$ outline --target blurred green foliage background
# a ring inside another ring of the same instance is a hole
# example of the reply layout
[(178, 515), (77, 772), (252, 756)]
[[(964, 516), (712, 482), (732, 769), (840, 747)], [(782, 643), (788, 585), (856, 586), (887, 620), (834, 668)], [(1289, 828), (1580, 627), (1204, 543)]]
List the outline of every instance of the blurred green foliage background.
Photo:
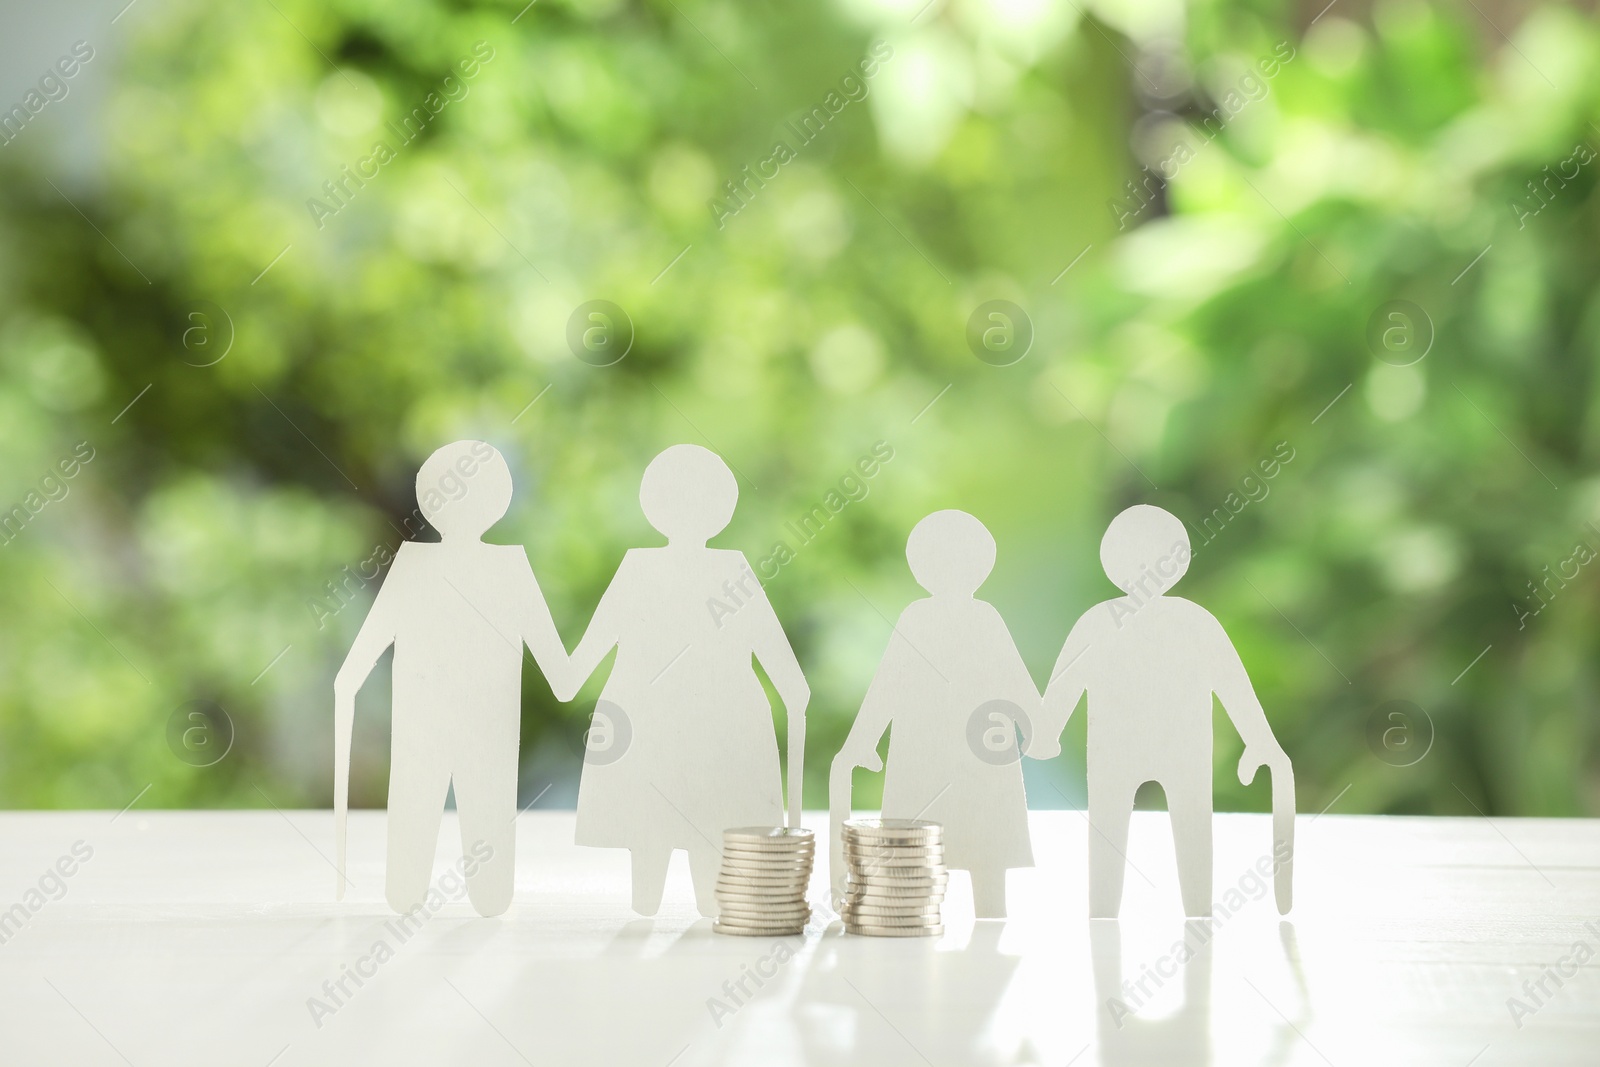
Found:
[[(918, 592), (903, 562), (906, 534), (927, 511), (959, 506), (990, 526), (1000, 559), (983, 593), (1000, 609), (1041, 686), (1076, 615), (1114, 592), (1097, 565), (1100, 534), (1123, 506), (1158, 502), (1189, 523), (1198, 551), (1179, 592), (1210, 608), (1231, 632), (1298, 775), (1302, 811), (1600, 815), (1594, 566), (1600, 518), (1596, 167), (1600, 33), (1587, 14), (1561, 4), (1110, 2), (843, 0), (808, 6), (687, 0), (503, 3), (331, 0), (232, 5), (181, 0), (136, 7), (90, 34), (106, 93), (49, 102), (0, 154), (0, 509), (24, 508), (0, 549), (0, 805), (51, 808), (145, 806), (321, 806), (331, 799), (331, 679), (378, 583), (352, 579), (395, 548), (420, 460), (450, 439), (485, 438), (511, 460), (520, 494), (490, 539), (524, 543), (570, 648), (627, 546), (656, 543), (637, 506), (638, 476), (656, 451), (683, 440), (714, 446), (741, 473), (741, 506), (720, 543), (762, 560), (784, 539), (795, 555), (766, 585), (812, 685), (806, 801), (826, 805), (826, 774), (899, 612)], [(598, 677), (575, 704), (558, 704), (528, 659), (523, 706), (523, 802), (571, 804)], [(353, 802), (381, 807), (387, 784), (387, 673), (381, 666), (359, 703)], [(172, 714), (193, 699), (221, 704), (237, 734), (215, 766), (191, 767), (167, 743)], [(566, 338), (574, 308), (613, 300), (633, 324), (627, 357), (605, 368), (577, 359)], [(975, 308), (997, 298), (1024, 308), (1034, 339), (1019, 361), (979, 360), (965, 336)], [(1033, 806), (1082, 806), (1083, 713), (1056, 762), (1026, 765)], [(894, 456), (809, 544), (785, 531), (881, 441)], [(1264, 809), (1268, 782), (1237, 785), (1238, 738), (1218, 713), (1218, 809)], [(92, 162), (62, 166), (51, 139), (92, 121)], [(807, 141), (791, 125), (817, 107), (827, 122)], [(427, 123), (409, 143), (394, 129), (419, 106)], [(875, 777), (861, 772), (857, 804), (875, 803)]]

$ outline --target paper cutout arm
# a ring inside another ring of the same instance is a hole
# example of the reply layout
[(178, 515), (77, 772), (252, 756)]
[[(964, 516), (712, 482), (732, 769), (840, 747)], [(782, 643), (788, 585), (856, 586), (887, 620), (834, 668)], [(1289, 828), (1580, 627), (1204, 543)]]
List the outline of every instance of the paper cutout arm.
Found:
[(831, 876), (834, 908), (838, 909), (846, 894), (846, 867), (843, 856), (842, 824), (850, 816), (853, 804), (853, 769), (859, 766), (874, 772), (883, 770), (883, 763), (877, 751), (878, 744), (893, 720), (896, 693), (902, 688), (908, 665), (904, 662), (911, 649), (900, 635), (897, 625), (862, 702), (861, 706), (844, 743), (834, 759), (830, 769), (829, 783)]
[(834, 769), (861, 767), (874, 772), (884, 769), (877, 749), (884, 733), (891, 725), (896, 705), (896, 695), (908, 665), (907, 660), (912, 650), (900, 633), (897, 626), (869, 686), (855, 720), (834, 762)]
[(406, 563), (408, 545), (402, 544), (389, 570), (345, 660), (334, 679), (334, 759), (335, 863), (337, 874), (336, 899), (342, 900), (346, 884), (346, 831), (352, 734), (356, 696), (381, 655), (395, 640), (399, 625), (398, 604), (411, 567)]
[(551, 686), (559, 700), (571, 701), (619, 640), (621, 628), (622, 594), (619, 590), (624, 585), (628, 562), (626, 556), (603, 595), (587, 628), (570, 658), (563, 689), (557, 690), (553, 681)]
[[(1016, 724), (1022, 732), (1022, 754), (1028, 754), (1045, 718), (1041, 694), (1008, 629), (996, 613), (995, 617), (1003, 643), (1001, 647), (1002, 671), (996, 679), (1000, 686), (997, 696), (1012, 702), (1023, 712), (1023, 718)], [(1054, 734), (1059, 737), (1059, 728)]]
[(1216, 673), (1211, 687), (1246, 745), (1237, 769), (1241, 784), (1250, 785), (1260, 767), (1267, 767), (1275, 778), (1291, 773), (1289, 758), (1276, 740), (1240, 657), (1220, 625), (1213, 620), (1214, 631), (1212, 657)]
[(1060, 736), (1083, 697), (1087, 686), (1087, 667), (1085, 655), (1093, 641), (1094, 623), (1087, 612), (1073, 627), (1054, 666), (1042, 700), (1042, 720), (1025, 754), (1036, 759), (1050, 759), (1060, 754)]
[(527, 587), (518, 594), (518, 623), (521, 636), (557, 699), (564, 702), (573, 699), (582, 680), (571, 680), (572, 666), (564, 645), (558, 633), (545, 598), (524, 552), (521, 556), (519, 580)]
[(1291, 761), (1275, 737), (1239, 655), (1219, 623), (1212, 618), (1214, 648), (1211, 653), (1216, 672), (1212, 688), (1246, 745), (1237, 767), (1241, 784), (1250, 785), (1263, 765), (1269, 770), (1271, 778), (1274, 844), (1273, 854), (1276, 903), (1280, 914), (1288, 914), (1292, 907), (1292, 888), (1296, 800), (1295, 783)]
[(809, 702), (810, 690), (787, 636), (764, 593), (758, 592), (750, 604), (755, 610), (752, 616), (751, 644), (754, 656), (768, 676), (784, 705), (787, 719), (788, 825), (792, 828), (800, 827), (807, 707)]

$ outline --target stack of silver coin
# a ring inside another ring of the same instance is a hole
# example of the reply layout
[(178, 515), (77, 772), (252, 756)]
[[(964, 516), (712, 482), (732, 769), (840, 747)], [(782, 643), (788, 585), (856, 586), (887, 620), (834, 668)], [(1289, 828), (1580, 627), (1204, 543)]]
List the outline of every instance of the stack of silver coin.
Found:
[(813, 832), (802, 828), (766, 827), (756, 826), (725, 830), (723, 837), (722, 865), (715, 891), (720, 913), (712, 929), (719, 933), (747, 936), (779, 936), (800, 934), (811, 914), (805, 898), (814, 863), (815, 841)]
[(847, 932), (872, 936), (910, 937), (943, 935), (941, 906), (949, 876), (943, 862), (942, 826), (937, 823), (913, 820), (867, 819), (843, 822), (843, 848), (848, 877), (840, 911)]

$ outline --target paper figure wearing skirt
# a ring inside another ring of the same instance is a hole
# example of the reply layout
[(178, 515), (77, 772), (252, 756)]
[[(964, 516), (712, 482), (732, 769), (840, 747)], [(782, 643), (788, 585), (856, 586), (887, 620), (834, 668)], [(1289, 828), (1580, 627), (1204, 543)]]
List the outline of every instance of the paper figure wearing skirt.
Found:
[(647, 467), (640, 490), (641, 506), (649, 523), (667, 538), (666, 546), (628, 550), (572, 657), (574, 688), (590, 675), (613, 647), (618, 651), (594, 718), (608, 733), (603, 747), (590, 746), (579, 782), (576, 841), (580, 845), (627, 848), (632, 851), (633, 909), (644, 915), (657, 913), (672, 850), (687, 850), (700, 912), (716, 915), (715, 891), (724, 829), (749, 825), (783, 825), (783, 789), (773, 711), (752, 664), (759, 661), (784, 703), (788, 718), (790, 814), (798, 826), (805, 711), (810, 692), (788, 640), (743, 553), (706, 546), (729, 522), (737, 500), (737, 483), (722, 459), (704, 448), (684, 443), (664, 450)]
[(977, 518), (956, 510), (931, 513), (914, 527), (907, 544), (907, 561), (917, 582), (932, 595), (909, 605), (900, 616), (847, 740), (835, 760), (833, 781), (847, 783), (851, 767), (881, 768), (876, 749), (885, 729), (891, 731), (881, 810), (884, 818), (928, 820), (942, 824), (946, 866), (970, 871), (977, 917), (1005, 918), (1007, 869), (1033, 866), (1017, 730), (1027, 737), (1041, 705), (1039, 694), (998, 611), (973, 595), (993, 568), (996, 550), (992, 536)]

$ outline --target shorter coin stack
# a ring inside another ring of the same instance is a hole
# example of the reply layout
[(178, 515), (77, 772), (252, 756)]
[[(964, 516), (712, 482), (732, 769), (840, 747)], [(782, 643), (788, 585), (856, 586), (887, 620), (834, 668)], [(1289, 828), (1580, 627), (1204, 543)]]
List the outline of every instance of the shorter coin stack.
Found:
[(843, 822), (843, 848), (847, 871), (847, 884), (840, 911), (847, 932), (872, 936), (910, 937), (943, 935), (940, 907), (949, 875), (943, 863), (942, 826), (937, 823), (913, 820), (872, 819)]
[(724, 830), (721, 871), (715, 888), (720, 913), (712, 929), (720, 933), (745, 936), (779, 936), (800, 934), (810, 916), (806, 893), (814, 865), (815, 841), (812, 830), (755, 826)]

